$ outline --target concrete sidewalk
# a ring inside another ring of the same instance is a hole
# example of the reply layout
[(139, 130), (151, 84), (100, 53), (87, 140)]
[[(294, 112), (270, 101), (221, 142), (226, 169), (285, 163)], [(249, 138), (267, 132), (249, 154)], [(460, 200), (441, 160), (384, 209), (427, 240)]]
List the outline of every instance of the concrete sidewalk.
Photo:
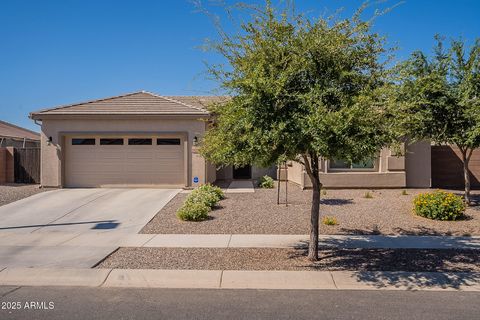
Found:
[(256, 271), (220, 270), (159, 270), (105, 269), (41, 269), (19, 268), (7, 268), (0, 271), (0, 286), (73, 286), (108, 287), (165, 288), (245, 289), (314, 289), (345, 290), (429, 290), (438, 291), (451, 290), (473, 291), (480, 292), (480, 273), (435, 273), (421, 272), (417, 273), (401, 272), (362, 272), (340, 271), (336, 272), (322, 271)]
[[(14, 234), (10, 233), (0, 234), (0, 247), (14, 247), (18, 246), (29, 247), (111, 247), (175, 247), (242, 248), (291, 248), (307, 246), (309, 237), (305, 235), (280, 235), (258, 234), (127, 234), (119, 234), (104, 232), (92, 233), (94, 232), (83, 233), (37, 232), (30, 234)], [(384, 248), (401, 249), (405, 248), (424, 249), (480, 249), (480, 236), (468, 237), (418, 236), (392, 236), (370, 235), (321, 235), (319, 242), (321, 247), (346, 248)]]
[[(19, 234), (9, 233), (0, 234), (0, 266), (9, 267), (62, 268), (88, 268), (94, 266), (119, 247), (158, 247), (181, 248), (300, 248), (308, 245), (308, 235), (265, 235), (231, 234), (126, 234), (105, 232), (71, 233), (49, 232), (36, 232)], [(392, 248), (396, 249), (405, 248), (428, 249), (480, 249), (480, 237), (393, 236), (345, 236), (334, 235), (320, 237), (320, 248)]]

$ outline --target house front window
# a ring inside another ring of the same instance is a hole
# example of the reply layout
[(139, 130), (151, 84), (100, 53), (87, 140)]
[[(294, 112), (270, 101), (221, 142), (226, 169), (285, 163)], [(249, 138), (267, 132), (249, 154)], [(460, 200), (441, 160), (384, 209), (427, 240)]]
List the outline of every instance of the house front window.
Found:
[(330, 171), (377, 171), (378, 165), (378, 159), (374, 158), (376, 159), (371, 159), (358, 162), (350, 162), (346, 160), (338, 159), (334, 159), (329, 161), (329, 167)]

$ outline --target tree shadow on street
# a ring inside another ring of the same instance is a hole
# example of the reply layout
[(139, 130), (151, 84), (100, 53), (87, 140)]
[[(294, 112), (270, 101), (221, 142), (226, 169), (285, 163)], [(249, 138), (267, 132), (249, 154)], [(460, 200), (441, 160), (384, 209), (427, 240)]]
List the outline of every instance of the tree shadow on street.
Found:
[(480, 256), (478, 250), (471, 249), (467, 250), (447, 249), (348, 249), (322, 248), (319, 253), (320, 260), (314, 263), (307, 260), (307, 249), (299, 244), (290, 254), (288, 258), (295, 260), (298, 266), (306, 270), (329, 271), (351, 271), (349, 281), (367, 284), (376, 288), (394, 287), (411, 290), (423, 288), (449, 288), (458, 289), (462, 287), (480, 283)]

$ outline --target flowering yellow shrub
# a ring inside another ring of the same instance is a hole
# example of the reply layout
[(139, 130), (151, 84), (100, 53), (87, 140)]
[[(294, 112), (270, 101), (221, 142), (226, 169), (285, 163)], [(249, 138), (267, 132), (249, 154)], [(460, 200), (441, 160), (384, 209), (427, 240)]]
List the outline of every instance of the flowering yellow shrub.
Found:
[(463, 199), (459, 196), (443, 191), (439, 190), (434, 192), (420, 194), (415, 197), (414, 202), (414, 211), (416, 215), (436, 220), (457, 220), (463, 218), (466, 208)]
[(337, 225), (338, 223), (337, 219), (335, 217), (325, 216), (324, 218), (323, 216), (322, 223), (325, 225), (331, 225), (329, 226)]

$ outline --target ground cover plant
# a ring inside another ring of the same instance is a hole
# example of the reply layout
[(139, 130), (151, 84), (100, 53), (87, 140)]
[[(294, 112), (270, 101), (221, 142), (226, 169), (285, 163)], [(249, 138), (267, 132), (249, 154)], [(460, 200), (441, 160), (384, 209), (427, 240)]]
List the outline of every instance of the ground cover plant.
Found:
[(334, 225), (338, 225), (338, 222), (336, 218), (334, 217), (329, 216), (325, 216), (324, 218), (323, 216), (322, 222), (324, 225), (328, 225), (332, 226)]
[(274, 179), (269, 176), (266, 175), (262, 177), (261, 178), (259, 182), (259, 186), (260, 188), (264, 188), (269, 189), (274, 188)]

